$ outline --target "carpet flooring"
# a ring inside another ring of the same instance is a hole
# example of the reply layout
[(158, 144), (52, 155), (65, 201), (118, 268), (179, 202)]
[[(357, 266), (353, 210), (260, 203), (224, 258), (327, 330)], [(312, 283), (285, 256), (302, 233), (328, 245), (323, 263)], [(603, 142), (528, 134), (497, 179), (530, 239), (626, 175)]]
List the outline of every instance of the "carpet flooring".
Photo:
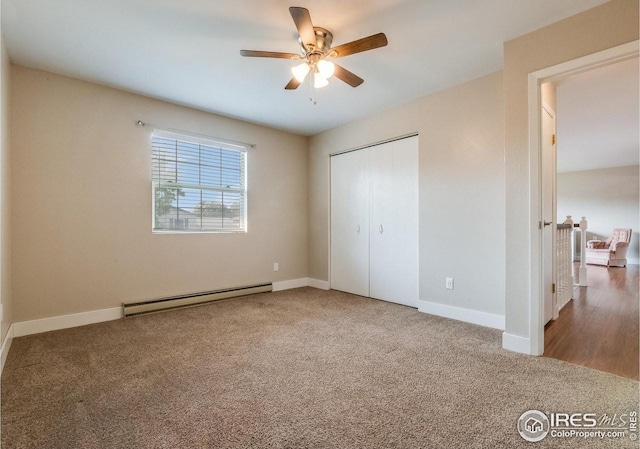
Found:
[(546, 412), (627, 414), (638, 409), (638, 382), (552, 359), (522, 355), (502, 350), (500, 331), (419, 313), (415, 309), (338, 292), (303, 288), (227, 301), (205, 306), (57, 331), (14, 339), (2, 377), (1, 440), (3, 448), (461, 448), (639, 447), (627, 437), (615, 439), (546, 438), (537, 444), (524, 441), (516, 430), (517, 419), (525, 410), (536, 409)]

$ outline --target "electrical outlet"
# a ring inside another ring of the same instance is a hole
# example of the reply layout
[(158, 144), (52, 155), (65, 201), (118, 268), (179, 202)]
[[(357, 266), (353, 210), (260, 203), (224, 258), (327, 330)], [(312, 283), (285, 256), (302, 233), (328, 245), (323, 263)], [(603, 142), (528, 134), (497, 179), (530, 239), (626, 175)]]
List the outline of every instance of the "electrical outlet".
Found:
[(448, 289), (453, 290), (454, 286), (454, 279), (452, 278), (446, 278), (446, 289)]
[(273, 268), (274, 272), (280, 271), (279, 270), (279, 265), (276, 261), (276, 263), (274, 263)]

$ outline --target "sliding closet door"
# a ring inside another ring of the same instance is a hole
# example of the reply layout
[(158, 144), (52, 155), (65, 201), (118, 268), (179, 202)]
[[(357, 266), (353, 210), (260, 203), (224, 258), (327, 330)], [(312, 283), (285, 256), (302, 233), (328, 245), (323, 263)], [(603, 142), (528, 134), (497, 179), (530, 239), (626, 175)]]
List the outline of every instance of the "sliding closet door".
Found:
[(370, 148), (371, 221), (370, 228), (370, 296), (376, 298), (416, 307), (418, 298), (418, 137), (411, 137)]
[(355, 151), (331, 157), (331, 288), (363, 296), (369, 296), (369, 151)]

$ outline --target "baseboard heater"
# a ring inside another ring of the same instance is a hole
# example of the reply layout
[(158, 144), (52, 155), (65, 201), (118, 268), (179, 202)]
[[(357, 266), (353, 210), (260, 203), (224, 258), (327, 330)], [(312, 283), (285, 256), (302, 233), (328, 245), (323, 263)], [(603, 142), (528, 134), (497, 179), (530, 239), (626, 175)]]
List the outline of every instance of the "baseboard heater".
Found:
[(123, 303), (123, 316), (128, 317), (174, 309), (194, 306), (226, 299), (267, 292), (271, 292), (273, 289), (272, 283), (260, 284), (203, 292), (182, 295), (143, 301)]

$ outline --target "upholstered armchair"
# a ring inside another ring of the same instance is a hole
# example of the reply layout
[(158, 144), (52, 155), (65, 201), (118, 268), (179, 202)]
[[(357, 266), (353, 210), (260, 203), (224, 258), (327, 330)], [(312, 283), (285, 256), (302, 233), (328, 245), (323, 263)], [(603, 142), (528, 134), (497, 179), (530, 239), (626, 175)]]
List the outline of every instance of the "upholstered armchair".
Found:
[(589, 264), (623, 267), (627, 265), (626, 255), (632, 234), (632, 230), (627, 228), (615, 228), (611, 236), (606, 241), (592, 240), (587, 242), (586, 255), (586, 263)]

